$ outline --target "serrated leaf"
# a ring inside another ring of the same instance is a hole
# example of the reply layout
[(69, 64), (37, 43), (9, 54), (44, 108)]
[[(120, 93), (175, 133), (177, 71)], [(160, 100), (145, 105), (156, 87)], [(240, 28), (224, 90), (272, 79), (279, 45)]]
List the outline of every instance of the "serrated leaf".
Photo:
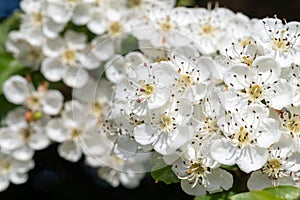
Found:
[(235, 194), (235, 192), (231, 191), (224, 191), (220, 192), (211, 194), (208, 194), (204, 196), (195, 197), (194, 200), (226, 200), (231, 199), (229, 198)]
[(163, 157), (160, 154), (156, 153), (155, 153), (152, 158), (151, 161), (152, 165), (153, 163), (154, 165), (151, 171), (151, 175), (155, 180), (156, 182), (161, 181), (165, 183), (166, 184), (176, 183), (180, 182), (180, 181), (172, 170), (172, 166), (168, 165), (163, 161)]
[(298, 188), (291, 186), (276, 186), (278, 187), (273, 187), (265, 188), (264, 191), (266, 191), (270, 193), (279, 198), (287, 200), (295, 200), (300, 199), (300, 188)]

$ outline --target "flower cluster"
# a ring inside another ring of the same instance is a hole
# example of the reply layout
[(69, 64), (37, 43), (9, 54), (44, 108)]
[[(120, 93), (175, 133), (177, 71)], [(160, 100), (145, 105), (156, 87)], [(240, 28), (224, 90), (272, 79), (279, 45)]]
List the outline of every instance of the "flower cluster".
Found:
[[(299, 186), (300, 172), (300, 22), (288, 22), (277, 18), (251, 19), (241, 13), (235, 13), (225, 8), (195, 8), (175, 7), (176, 2), (172, 0), (153, 1), (143, 0), (23, 0), (20, 5), (23, 12), (19, 30), (10, 32), (6, 46), (8, 51), (25, 66), (31, 69), (31, 73), (25, 77), (18, 75), (11, 76), (3, 85), (3, 92), (8, 101), (19, 106), (7, 114), (0, 131), (0, 191), (6, 190), (10, 182), (17, 184), (26, 182), (28, 171), (34, 167), (33, 155), (35, 151), (46, 148), (54, 142), (59, 143), (57, 151), (61, 157), (73, 163), (85, 158), (86, 165), (97, 168), (99, 177), (116, 187), (120, 184), (128, 188), (137, 187), (146, 173), (151, 171), (150, 160), (154, 152), (161, 154), (166, 165), (172, 166), (172, 171), (181, 181), (181, 187), (187, 194), (199, 196), (231, 189), (233, 182), (233, 177), (228, 168), (233, 165), (250, 176), (247, 183), (248, 189), (255, 190), (277, 185), (290, 185)], [(50, 89), (53, 81), (72, 89), (72, 94), (63, 93), (60, 88)], [(33, 81), (33, 76), (39, 72), (45, 79), (37, 83)], [(138, 47), (128, 48), (128, 39), (134, 39)]]

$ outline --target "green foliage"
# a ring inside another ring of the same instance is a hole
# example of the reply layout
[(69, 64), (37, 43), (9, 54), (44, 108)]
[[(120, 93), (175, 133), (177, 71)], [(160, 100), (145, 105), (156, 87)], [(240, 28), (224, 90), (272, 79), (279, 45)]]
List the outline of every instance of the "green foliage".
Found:
[(171, 168), (171, 166), (166, 164), (163, 159), (162, 155), (155, 153), (152, 158), (150, 162), (154, 165), (151, 171), (151, 175), (152, 177), (156, 182), (161, 181), (165, 183), (166, 184), (176, 183), (180, 182), (180, 181), (174, 173)]
[(254, 191), (243, 193), (238, 194), (233, 196), (231, 199), (234, 200), (299, 200), (300, 198), (300, 189), (292, 186), (276, 186), (278, 187), (274, 187), (266, 188), (261, 191)]
[(123, 41), (122, 45), (121, 54), (124, 55), (125, 55), (130, 52), (137, 51), (139, 48), (138, 42), (136, 38), (134, 36), (130, 35)]
[(224, 191), (222, 192), (211, 194), (206, 195), (202, 197), (195, 197), (195, 199), (193, 200), (226, 200), (231, 198), (235, 193), (236, 192), (228, 191)]

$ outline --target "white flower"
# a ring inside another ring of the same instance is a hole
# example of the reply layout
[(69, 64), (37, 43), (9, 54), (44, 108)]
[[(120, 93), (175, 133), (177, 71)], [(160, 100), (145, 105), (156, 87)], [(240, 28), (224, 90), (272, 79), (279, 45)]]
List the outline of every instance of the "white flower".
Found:
[(44, 115), (40, 112), (27, 111), (22, 108), (17, 108), (14, 110), (9, 112), (6, 119), (6, 126), (0, 129), (0, 146), (3, 151), (8, 152), (16, 159), (24, 161), (32, 159), (35, 150), (40, 150), (45, 148), (49, 145), (50, 141), (45, 133), (44, 127), (49, 119), (50, 116)]
[(33, 160), (23, 161), (19, 161), (13, 158), (9, 155), (0, 152), (0, 192), (3, 191), (9, 186), (10, 182), (14, 183), (15, 184), (22, 184), (26, 182), (28, 178), (28, 176), (27, 172), (33, 168), (34, 164)]
[(93, 4), (85, 2), (82, 0), (77, 0), (73, 1), (67, 0), (46, 0), (45, 3), (45, 10), (46, 14), (50, 16), (52, 20), (56, 22), (57, 23), (66, 23), (70, 21), (77, 25), (84, 25), (91, 19), (92, 15), (92, 10)]
[(184, 29), (188, 22), (188, 19), (191, 17), (190, 12), (188, 9), (180, 7), (174, 8), (172, 9), (153, 5), (152, 7), (148, 9), (146, 13), (146, 17), (142, 18), (141, 20), (137, 21), (135, 26), (140, 28), (133, 30), (132, 34), (140, 40), (145, 40), (143, 39), (149, 40), (151, 44), (155, 47), (177, 47), (186, 45), (192, 42), (186, 33), (188, 29)]
[(237, 164), (241, 169), (247, 173), (261, 168), (266, 162), (268, 154), (268, 149), (273, 144), (279, 141), (281, 134), (277, 123), (274, 119), (268, 118), (269, 114), (269, 110), (262, 106), (256, 105), (252, 105), (245, 109), (240, 109), (239, 112), (234, 114), (230, 113), (225, 117), (219, 120), (218, 124), (225, 136), (223, 140), (220, 141), (218, 146), (211, 152), (212, 157), (220, 163), (230, 165)]
[(139, 65), (144, 63), (147, 62), (146, 58), (141, 53), (137, 52), (131, 52), (127, 54), (125, 55), (127, 56), (116, 55), (112, 56), (106, 63), (104, 67), (105, 69), (105, 74), (106, 76), (109, 80), (110, 81), (114, 83), (118, 83), (124, 76), (126, 76)]
[(202, 54), (207, 55), (213, 54), (217, 52), (217, 50), (224, 49), (224, 43), (228, 43), (227, 39), (230, 41), (233, 39), (229, 37), (232, 35), (228, 33), (227, 26), (234, 16), (234, 14), (231, 10), (223, 8), (219, 8), (211, 9), (197, 8), (192, 10), (191, 16), (192, 20), (190, 20), (189, 28), (191, 32), (191, 37), (194, 43)]
[(85, 56), (83, 50), (85, 49), (86, 45), (87, 36), (82, 33), (78, 33), (71, 30), (68, 30), (64, 35), (63, 39), (59, 37), (54, 39), (48, 39), (43, 48), (44, 54), (48, 57), (43, 60), (41, 70), (42, 74), (50, 81), (56, 82), (62, 79), (67, 86), (78, 88), (83, 86), (87, 81), (89, 76), (86, 70), (82, 65), (85, 60)]
[(18, 59), (22, 65), (24, 65), (28, 67), (32, 67), (34, 70), (39, 69), (39, 68), (44, 56), (41, 49), (41, 46), (33, 46), (28, 43), (25, 39), (22, 33), (22, 32), (15, 31), (11, 31), (8, 36), (8, 39), (6, 43), (6, 49), (7, 51), (12, 53), (16, 59)]
[(85, 153), (86, 157), (86, 161), (87, 165), (98, 168), (98, 176), (106, 181), (114, 187), (118, 187), (121, 183), (125, 188), (134, 188), (139, 186), (141, 179), (144, 177), (146, 170), (143, 163), (149, 160), (151, 154), (145, 155), (144, 153), (142, 157), (135, 156), (125, 160), (116, 155), (113, 151), (114, 147), (114, 142), (103, 135), (102, 131), (96, 138), (90, 138), (85, 141), (86, 148), (84, 148)]
[(154, 63), (150, 64), (146, 63), (140, 65), (136, 67), (133, 74), (129, 78), (125, 77), (121, 80), (120, 80), (116, 86), (115, 95), (115, 99), (130, 103), (130, 109), (134, 113), (138, 115), (145, 115), (149, 110), (158, 108), (162, 106), (167, 102), (170, 97), (170, 86), (172, 85), (176, 72), (174, 66), (171, 62), (162, 62), (160, 63)]
[(300, 104), (300, 69), (299, 65), (295, 64), (292, 64), (290, 67), (286, 68), (284, 68), (282, 74), (282, 78), (284, 78), (291, 86), (293, 90), (293, 94), (294, 94), (292, 102), (294, 106), (299, 106)]
[(151, 144), (155, 150), (161, 154), (165, 155), (170, 154), (174, 152), (179, 148), (189, 141), (193, 137), (194, 133), (193, 128), (187, 125), (193, 111), (192, 105), (188, 99), (171, 99), (166, 105), (159, 109), (150, 111), (148, 115), (150, 118), (140, 125), (138, 125), (133, 129), (134, 138), (137, 142), (143, 145), (147, 145)]
[(97, 83), (94, 79), (90, 78), (85, 86), (81, 88), (74, 88), (73, 91), (73, 99), (75, 99), (79, 101), (82, 105), (86, 107), (86, 112), (90, 115), (94, 117), (99, 122), (106, 119), (106, 115), (107, 116), (110, 109), (111, 104), (110, 100), (111, 100), (113, 90), (112, 85), (112, 83), (111, 83), (105, 79), (102, 79)]
[(224, 107), (228, 110), (233, 111), (237, 108), (244, 107), (248, 105), (253, 103), (258, 104), (265, 104), (270, 106), (276, 109), (280, 109), (290, 104), (293, 98), (293, 94), (291, 86), (284, 80), (279, 79), (281, 73), (281, 69), (277, 62), (273, 59), (268, 57), (257, 57), (253, 62), (252, 71), (247, 65), (241, 64), (235, 65), (230, 68), (224, 75), (224, 83), (228, 86), (229, 90), (224, 92)]
[(61, 118), (51, 119), (48, 123), (46, 127), (46, 132), (50, 139), (57, 142), (61, 143), (58, 148), (58, 152), (61, 157), (69, 161), (73, 162), (77, 162), (81, 158), (82, 154), (83, 148), (87, 139), (97, 137), (98, 128), (97, 125), (97, 121), (86, 112), (86, 108), (77, 101), (73, 100), (65, 103)]
[(254, 25), (253, 32), (253, 36), (254, 38), (264, 50), (265, 54), (270, 56), (274, 58), (278, 62), (279, 62), (282, 67), (288, 67), (294, 60), (296, 51), (295, 46), (299, 45), (299, 39), (298, 41), (300, 27), (300, 23), (295, 21), (287, 23), (286, 21), (282, 22), (282, 20), (275, 18), (265, 18), (260, 20)]
[(205, 97), (207, 89), (208, 80), (210, 76), (210, 72), (209, 68), (214, 64), (211, 58), (207, 57), (201, 57), (198, 51), (194, 47), (190, 46), (185, 46), (174, 50), (171, 54), (171, 60), (174, 64), (176, 68), (175, 69), (177, 72), (177, 76), (175, 77), (174, 82), (172, 89), (178, 96), (182, 96), (189, 99), (191, 102), (196, 103), (201, 99)]
[[(219, 168), (220, 164), (208, 156), (206, 157), (201, 156), (201, 152), (189, 146), (185, 152), (181, 155), (179, 159), (172, 163), (166, 163), (168, 164), (172, 164), (172, 169), (181, 181), (181, 187), (187, 194), (195, 196), (204, 196), (207, 192), (211, 193), (215, 193), (224, 190), (228, 190), (232, 187), (233, 181), (232, 175), (228, 172), (224, 170)], [(169, 156), (165, 156), (165, 162)]]
[(281, 141), (274, 146), (272, 148), (269, 152), (269, 157), (266, 163), (259, 171), (253, 172), (248, 180), (247, 185), (250, 190), (260, 190), (266, 187), (276, 186), (281, 185), (295, 185), (296, 183), (291, 174), (300, 170), (300, 161), (299, 152), (292, 152), (292, 149), (290, 147), (291, 139), (286, 136), (282, 136)]
[(50, 13), (45, 13), (45, 1), (33, 0), (22, 0), (20, 4), (21, 9), (26, 13), (22, 15), (22, 21), (20, 27), (20, 31), (25, 39), (32, 45), (34, 46), (38, 46), (42, 44), (46, 36), (52, 38), (57, 37), (60, 32), (62, 31), (65, 26), (65, 23), (60, 22), (56, 22), (54, 21), (50, 18), (49, 17), (53, 15), (53, 13), (49, 14)]
[(289, 106), (281, 111), (279, 117), (280, 115), (280, 120), (283, 133), (290, 135), (291, 138), (294, 139), (296, 144), (298, 144), (298, 151), (300, 147), (299, 145), (300, 143), (300, 134), (299, 136), (300, 130), (300, 106)]
[(63, 96), (59, 91), (55, 90), (48, 90), (48, 83), (41, 84), (37, 91), (33, 86), (33, 84), (24, 78), (18, 75), (15, 75), (6, 80), (3, 85), (3, 91), (5, 96), (9, 102), (16, 104), (25, 106), (32, 111), (35, 112), (39, 111), (50, 115), (54, 115), (58, 114), (62, 107), (63, 103)]

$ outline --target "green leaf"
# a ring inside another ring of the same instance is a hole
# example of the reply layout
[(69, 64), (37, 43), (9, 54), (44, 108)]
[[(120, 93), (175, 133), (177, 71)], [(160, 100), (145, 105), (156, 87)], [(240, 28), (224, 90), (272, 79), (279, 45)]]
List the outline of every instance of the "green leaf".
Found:
[(273, 195), (270, 193), (266, 191), (253, 191), (251, 192), (241, 193), (233, 196), (231, 199), (234, 200), (282, 200), (281, 198), (277, 198)]
[(195, 197), (194, 200), (224, 200), (231, 199), (229, 198), (235, 194), (235, 192), (231, 191), (222, 191), (222, 192), (210, 194), (208, 194), (204, 196)]
[(172, 170), (172, 166), (168, 165), (163, 161), (163, 157), (160, 154), (156, 153), (155, 153), (151, 160), (151, 163), (155, 165), (154, 166), (151, 171), (151, 175), (155, 180), (156, 182), (161, 181), (165, 183), (166, 184), (177, 183), (181, 181), (177, 178), (177, 177)]
[(300, 189), (292, 186), (279, 186), (275, 187), (265, 188), (264, 190), (270, 193), (279, 198), (285, 199), (292, 200), (300, 199)]
[(25, 67), (22, 65), (17, 61), (9, 54), (0, 54), (0, 89), (0, 93), (1, 95), (3, 91), (2, 88), (3, 83), (12, 75), (17, 73), (19, 71)]
[(238, 194), (233, 196), (231, 199), (234, 200), (299, 200), (300, 198), (300, 189), (292, 186), (279, 186), (275, 187), (265, 188), (264, 190), (260, 191), (254, 191), (243, 193)]
[(128, 38), (125, 39), (122, 44), (122, 49), (121, 54), (124, 55), (128, 53), (133, 51), (137, 51), (139, 48), (138, 42), (136, 38), (134, 36), (130, 35), (129, 34)]

